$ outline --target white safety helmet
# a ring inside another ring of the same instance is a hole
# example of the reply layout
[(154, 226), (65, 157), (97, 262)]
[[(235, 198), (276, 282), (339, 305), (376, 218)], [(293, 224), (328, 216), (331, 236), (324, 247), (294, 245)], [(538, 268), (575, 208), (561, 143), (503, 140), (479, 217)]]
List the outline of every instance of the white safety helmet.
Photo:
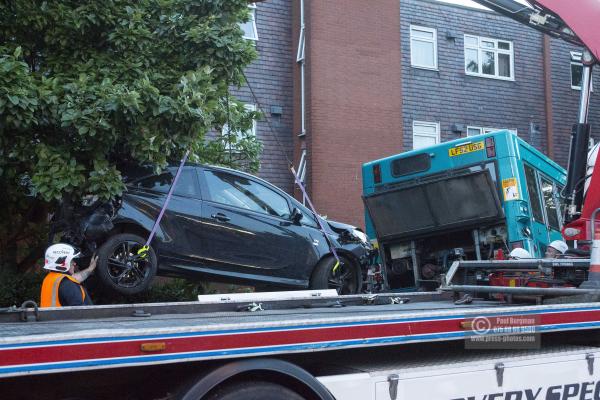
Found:
[(529, 259), (533, 258), (530, 253), (526, 250), (522, 248), (516, 248), (511, 251), (509, 256), (512, 258), (517, 259)]
[(566, 254), (564, 253), (568, 250), (568, 246), (564, 241), (560, 240), (556, 240), (552, 242), (547, 246), (554, 248), (562, 254)]
[(79, 257), (81, 255), (72, 245), (61, 243), (50, 246), (45, 253), (45, 258), (44, 269), (60, 272), (65, 272), (69, 271), (72, 260)]

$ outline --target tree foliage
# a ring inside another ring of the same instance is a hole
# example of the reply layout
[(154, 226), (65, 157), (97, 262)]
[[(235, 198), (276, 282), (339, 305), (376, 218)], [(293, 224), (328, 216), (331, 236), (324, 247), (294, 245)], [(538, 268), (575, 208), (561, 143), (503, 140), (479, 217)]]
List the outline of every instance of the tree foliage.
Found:
[[(241, 165), (256, 170), (260, 146), (254, 138), (234, 135), (217, 136), (216, 140), (206, 140), (207, 131), (219, 130), (226, 122), (232, 131), (246, 131), (258, 113), (249, 112), (229, 95), (229, 87), (243, 85), (243, 68), (255, 58), (254, 46), (243, 38), (238, 23), (248, 19), (247, 0), (111, 0), (82, 2), (74, 0), (5, 0), (0, 7), (0, 182), (2, 186), (0, 220), (0, 255), (15, 252), (16, 244), (29, 240), (39, 240), (39, 233), (29, 224), (43, 222), (53, 203), (66, 197), (75, 200), (89, 194), (108, 199), (121, 194), (124, 189), (119, 168), (120, 162), (151, 163), (160, 168), (180, 158), (186, 149), (192, 150), (192, 160)], [(234, 142), (235, 154), (233, 158), (228, 141)]]

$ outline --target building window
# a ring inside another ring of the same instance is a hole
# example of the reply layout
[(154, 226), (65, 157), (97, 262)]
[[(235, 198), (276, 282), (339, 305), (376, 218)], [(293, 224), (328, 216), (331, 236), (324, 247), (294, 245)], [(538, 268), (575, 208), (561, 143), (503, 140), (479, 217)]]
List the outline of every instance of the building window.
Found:
[[(246, 137), (251, 136), (256, 136), (256, 120), (252, 120), (252, 126), (249, 130), (245, 131), (241, 131), (229, 130), (228, 124), (224, 124), (221, 133), (224, 136), (231, 135), (230, 139), (226, 141), (225, 148), (228, 149), (230, 148), (235, 149), (235, 144), (241, 141)], [(256, 111), (257, 109), (255, 104), (244, 104), (244, 108), (248, 111)]]
[(437, 33), (436, 29), (411, 25), (410, 30), (411, 56), (411, 65), (417, 68), (434, 69), (438, 69), (437, 60)]
[(258, 36), (256, 22), (256, 3), (252, 3), (247, 6), (250, 8), (250, 16), (248, 21), (240, 24), (240, 28), (242, 29), (243, 33), (243, 38), (246, 39), (256, 41), (258, 40)]
[(514, 59), (513, 46), (512, 42), (469, 35), (464, 35), (465, 74), (469, 75), (508, 80), (514, 80)]
[[(573, 51), (570, 52), (571, 58), (570, 68), (571, 74), (571, 88), (577, 90), (581, 90), (581, 85), (583, 73), (583, 65), (581, 61), (582, 57), (582, 53)], [(592, 82), (592, 91), (593, 89), (593, 80)]]
[(474, 126), (468, 126), (467, 129), (467, 137), (479, 135), (502, 130), (507, 130), (512, 133), (518, 136), (517, 129), (499, 128), (480, 127)]
[(572, 89), (581, 90), (581, 84), (583, 72), (583, 63), (572, 62), (570, 63), (571, 67), (571, 87)]
[(431, 122), (427, 122), (413, 121), (413, 149), (418, 149), (434, 145), (440, 143), (440, 128), (439, 123)]

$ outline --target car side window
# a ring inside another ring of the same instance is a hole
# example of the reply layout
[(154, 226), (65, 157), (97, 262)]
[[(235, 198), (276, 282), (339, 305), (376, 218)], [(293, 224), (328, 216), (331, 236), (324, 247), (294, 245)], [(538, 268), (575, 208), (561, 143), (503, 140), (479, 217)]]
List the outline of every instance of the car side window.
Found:
[(527, 188), (529, 195), (533, 217), (534, 220), (543, 224), (544, 222), (543, 216), (543, 212), (541, 206), (540, 195), (537, 184), (535, 170), (528, 165), (524, 165), (526, 180)]
[(290, 214), (290, 210), (287, 200), (279, 194), (265, 186), (259, 183), (241, 176), (218, 171), (205, 171), (205, 175), (209, 193), (211, 200), (218, 203), (225, 204), (283, 218), (289, 218)]
[(299, 205), (301, 203), (297, 203), (294, 199), (292, 202), (292, 206), (297, 208), (301, 213), (302, 214), (302, 218), (299, 222), (303, 225), (308, 226), (315, 228), (319, 228), (319, 226), (315, 219), (315, 217), (312, 212), (303, 206)]
[(308, 212), (304, 210), (301, 209), (301, 210), (303, 217), (300, 222), (301, 222), (301, 224), (315, 228), (319, 228), (319, 225), (318, 225), (312, 212)]
[[(168, 193), (172, 182), (176, 173), (177, 169), (172, 170), (158, 175), (154, 175), (134, 182), (133, 186), (140, 189), (149, 190), (161, 193)], [(196, 174), (194, 169), (186, 168), (182, 170), (173, 194), (187, 196), (196, 196), (198, 195)]]

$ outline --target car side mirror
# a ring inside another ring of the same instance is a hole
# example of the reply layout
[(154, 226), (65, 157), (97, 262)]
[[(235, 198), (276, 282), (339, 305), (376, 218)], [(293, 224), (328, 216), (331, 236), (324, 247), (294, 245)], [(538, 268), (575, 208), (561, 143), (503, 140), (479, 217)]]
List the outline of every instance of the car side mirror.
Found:
[(292, 211), (290, 218), (291, 221), (295, 224), (299, 225), (301, 220), (302, 220), (303, 216), (302, 212), (297, 208), (294, 208)]

